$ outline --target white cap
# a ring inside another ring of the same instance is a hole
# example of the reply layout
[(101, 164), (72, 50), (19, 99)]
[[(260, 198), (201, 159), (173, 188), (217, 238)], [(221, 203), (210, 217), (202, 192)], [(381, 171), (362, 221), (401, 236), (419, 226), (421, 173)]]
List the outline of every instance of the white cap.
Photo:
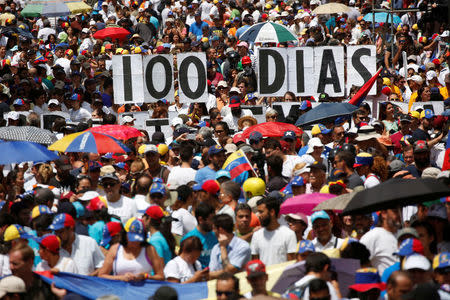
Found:
[(102, 4), (102, 6), (108, 6), (108, 4), (105, 0)]
[(48, 103), (48, 107), (49, 106), (52, 104), (59, 106), (60, 104), (58, 100), (56, 99), (50, 99)]
[(149, 152), (159, 153), (158, 150), (157, 146), (153, 144), (147, 144), (146, 143), (145, 148), (143, 152), (145, 154)]
[(139, 7), (138, 12), (144, 12), (144, 8), (140, 8)]
[(92, 19), (89, 23), (90, 26), (96, 25), (96, 22), (93, 20)]
[(236, 150), (237, 152), (237, 146), (234, 144), (227, 144), (224, 146), (225, 152), (226, 150), (225, 154), (230, 154), (235, 152)]
[(294, 18), (296, 20), (300, 20), (302, 18), (301, 14), (296, 14)]
[(130, 123), (136, 120), (134, 117), (130, 116), (124, 116), (122, 119), (122, 125), (126, 123)]
[(281, 14), (282, 17), (286, 17), (290, 14), (286, 11), (283, 11)]
[(308, 147), (307, 154), (312, 153), (314, 151), (314, 147), (322, 147), (324, 146), (320, 139), (316, 137), (312, 138), (308, 141)]
[(16, 120), (20, 119), (19, 118), (19, 114), (15, 111), (10, 111), (9, 113), (8, 111), (7, 118), (7, 119)]
[(94, 191), (89, 191), (82, 194), (84, 195), (78, 198), (78, 199), (82, 201), (88, 201), (92, 200), (92, 199), (97, 197), (100, 196), (98, 192)]
[(223, 80), (222, 80), (218, 82), (217, 87), (222, 87), (227, 88), (228, 86), (227, 82)]
[(293, 172), (294, 177), (295, 176), (299, 176), (304, 173), (310, 172), (311, 168), (310, 170), (309, 164), (305, 164), (305, 166), (304, 167)]
[(181, 118), (177, 117), (176, 117), (172, 119), (171, 124), (171, 125), (175, 127), (179, 125), (182, 125), (183, 124), (183, 120)]
[(404, 262), (403, 266), (403, 270), (420, 269), (426, 271), (430, 270), (431, 266), (430, 262), (429, 261), (425, 256), (418, 254), (414, 254), (409, 256), (408, 256)]
[(3, 298), (6, 294), (11, 293), (26, 293), (26, 289), (25, 282), (20, 278), (16, 276), (5, 276), (7, 277), (3, 277), (0, 281), (0, 298)]
[(240, 92), (239, 88), (235, 87), (232, 87), (229, 92), (230, 93), (235, 92), (239, 94), (241, 94), (241, 90)]
[(321, 5), (320, 0), (311, 0), (310, 3), (310, 5), (320, 5), (320, 3)]
[(86, 34), (90, 33), (90, 30), (87, 28), (83, 28), (82, 31), (82, 33), (86, 33)]
[(437, 73), (433, 70), (431, 70), (427, 72), (426, 75), (426, 79), (429, 81), (433, 79), (433, 78), (437, 78)]
[(302, 13), (301, 18), (308, 17), (312, 16), (307, 12), (303, 12), (305, 13)]
[(421, 76), (417, 75), (414, 75), (406, 79), (408, 80), (412, 80), (419, 84), (422, 84), (423, 82), (423, 80)]
[(443, 38), (449, 37), (450, 35), (450, 31), (448, 30), (447, 30), (443, 32), (440, 36)]

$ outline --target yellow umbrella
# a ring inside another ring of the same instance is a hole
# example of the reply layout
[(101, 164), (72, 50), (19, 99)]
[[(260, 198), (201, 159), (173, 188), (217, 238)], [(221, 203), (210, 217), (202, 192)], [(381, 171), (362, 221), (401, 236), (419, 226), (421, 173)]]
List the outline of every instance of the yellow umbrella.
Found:
[(343, 4), (339, 3), (330, 3), (322, 5), (321, 5), (312, 11), (312, 13), (317, 15), (322, 14), (336, 14), (348, 12), (352, 9), (351, 8)]

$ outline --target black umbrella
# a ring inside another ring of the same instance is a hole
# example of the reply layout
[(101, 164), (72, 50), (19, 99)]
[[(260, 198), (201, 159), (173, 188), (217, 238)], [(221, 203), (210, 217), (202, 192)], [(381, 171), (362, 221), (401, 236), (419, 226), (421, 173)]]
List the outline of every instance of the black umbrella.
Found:
[(309, 124), (317, 123), (321, 121), (329, 118), (333, 118), (350, 115), (359, 108), (349, 103), (321, 103), (320, 105), (312, 109), (299, 117), (295, 124), (297, 126), (301, 126)]
[(8, 37), (15, 35), (21, 36), (27, 39), (33, 39), (34, 37), (30, 32), (18, 27), (3, 27), (0, 33)]
[(13, 141), (27, 141), (34, 142), (40, 144), (46, 145), (50, 145), (57, 141), (57, 138), (55, 134), (48, 130), (35, 127), (31, 126), (11, 126), (7, 127), (0, 127), (0, 139), (4, 140)]
[(394, 178), (380, 184), (372, 188), (367, 189), (360, 192), (355, 195), (343, 211), (343, 215), (356, 214), (365, 214), (380, 210), (407, 206), (433, 200), (450, 195), (450, 188), (444, 184), (433, 178), (415, 179), (406, 179)]

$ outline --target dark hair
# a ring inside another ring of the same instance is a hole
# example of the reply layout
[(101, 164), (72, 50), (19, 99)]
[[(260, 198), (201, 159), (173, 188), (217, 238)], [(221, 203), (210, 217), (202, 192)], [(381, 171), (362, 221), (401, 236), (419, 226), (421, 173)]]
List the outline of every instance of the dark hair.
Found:
[(305, 261), (306, 273), (313, 272), (322, 272), (326, 265), (331, 265), (331, 261), (329, 257), (326, 255), (320, 252), (315, 252), (308, 255), (308, 256)]
[(348, 168), (353, 169), (353, 166), (355, 162), (355, 156), (349, 151), (343, 150), (345, 151), (340, 151), (335, 155), (340, 158), (339, 159), (343, 160), (345, 164)]
[(250, 212), (251, 213), (252, 211), (250, 206), (246, 203), (240, 203), (236, 206), (235, 210), (235, 214), (237, 214), (238, 211), (242, 210), (246, 210)]
[(260, 205), (265, 204), (267, 208), (269, 211), (273, 209), (273, 211), (274, 209), (277, 217), (278, 215), (280, 210), (280, 206), (281, 204), (279, 200), (273, 197), (265, 197), (257, 201), (257, 205), (259, 206)]
[(103, 125), (110, 124), (116, 124), (117, 120), (116, 116), (115, 116), (112, 114), (107, 114), (103, 117), (102, 121), (103, 119)]
[(270, 167), (272, 172), (275, 173), (275, 176), (279, 176), (282, 174), (283, 164), (283, 160), (280, 156), (276, 155), (271, 155), (271, 156), (267, 158), (267, 166)]
[(205, 220), (206, 219), (212, 214), (215, 212), (214, 208), (208, 204), (203, 202), (202, 202), (196, 207), (195, 212), (195, 216), (198, 222), (200, 217)]
[(234, 291), (237, 293), (239, 293), (239, 279), (231, 273), (227, 272), (224, 272), (218, 276), (217, 281), (221, 280), (224, 281), (233, 280), (234, 284)]
[(241, 192), (240, 185), (237, 183), (233, 181), (229, 180), (229, 181), (224, 182), (221, 184), (221, 188), (222, 188), (225, 194), (230, 195), (233, 199), (234, 200), (238, 200), (241, 194)]
[(193, 192), (192, 188), (187, 185), (181, 185), (177, 188), (178, 200), (184, 203), (186, 203), (188, 199), (191, 195)]
[(357, 242), (352, 242), (354, 243), (350, 243), (342, 250), (341, 251), (341, 258), (349, 258), (356, 259), (360, 260), (360, 264), (361, 266), (366, 264), (370, 262), (370, 252), (366, 247), (364, 244)]
[(52, 224), (53, 218), (53, 214), (43, 214), (39, 216), (32, 220), (32, 226), (34, 230), (38, 233), (46, 231), (51, 224)]
[(267, 138), (264, 142), (264, 148), (273, 149), (275, 149), (274, 150), (278, 148), (281, 149), (281, 145), (280, 142), (272, 138)]
[(224, 130), (226, 134), (226, 135), (230, 135), (230, 131), (229, 127), (227, 123), (223, 121), (218, 121), (220, 122), (217, 122), (214, 128), (215, 130), (217, 126), (222, 126), (222, 127)]
[(218, 214), (220, 215), (215, 215), (213, 219), (213, 223), (215, 227), (224, 229), (227, 233), (233, 233), (234, 225), (233, 219), (230, 215), (226, 214)]
[(309, 292), (318, 292), (323, 290), (327, 290), (329, 293), (329, 289), (327, 283), (327, 282), (322, 279), (318, 278), (311, 280), (309, 284)]
[(186, 253), (190, 253), (197, 250), (198, 251), (202, 251), (203, 249), (202, 243), (201, 243), (200, 239), (196, 236), (190, 236), (182, 241), (180, 245), (179, 255), (180, 254), (184, 252)]
[(193, 148), (191, 145), (187, 144), (181, 144), (180, 149), (180, 158), (182, 162), (189, 162), (193, 155)]
[(429, 235), (433, 237), (433, 241), (430, 243), (429, 248), (429, 249), (432, 254), (436, 254), (438, 253), (437, 244), (437, 237), (436, 232), (433, 226), (427, 221), (417, 221), (412, 223), (411, 226), (413, 228), (420, 227), (424, 227), (428, 234)]

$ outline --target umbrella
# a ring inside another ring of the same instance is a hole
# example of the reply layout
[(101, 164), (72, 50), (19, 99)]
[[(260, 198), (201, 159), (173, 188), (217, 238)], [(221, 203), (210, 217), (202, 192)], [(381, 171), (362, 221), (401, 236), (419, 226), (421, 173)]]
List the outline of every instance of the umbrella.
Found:
[(26, 38), (27, 39), (33, 39), (34, 37), (30, 32), (23, 29), (19, 27), (3, 27), (0, 32), (1, 34), (6, 36), (9, 37), (16, 35), (18, 35)]
[(92, 10), (92, 7), (82, 1), (62, 1), (40, 0), (31, 0), (24, 8), (21, 12), (21, 15), (25, 17), (38, 17), (42, 15), (49, 17), (57, 17), (70, 15), (74, 15), (80, 13), (88, 12)]
[(139, 130), (135, 128), (130, 126), (120, 125), (100, 125), (102, 126), (93, 127), (87, 130), (89, 131), (106, 134), (120, 140), (126, 140), (134, 137), (138, 137), (143, 135)]
[(312, 13), (317, 15), (324, 14), (336, 14), (345, 13), (351, 10), (351, 8), (343, 4), (339, 3), (329, 3), (327, 4), (321, 5), (316, 8), (312, 11)]
[(127, 36), (131, 34), (129, 31), (121, 27), (108, 27), (103, 29), (96, 32), (93, 36), (96, 39), (100, 39), (102, 40), (109, 37), (113, 40), (124, 40), (128, 37)]
[(46, 145), (50, 145), (58, 140), (55, 134), (48, 130), (32, 126), (10, 126), (8, 127), (0, 127), (0, 139), (4, 140), (13, 141), (28, 141), (40, 144)]
[(47, 148), (47, 149), (62, 152), (84, 152), (97, 153), (102, 154), (110, 152), (115, 153), (125, 153), (130, 151), (126, 146), (119, 141), (113, 137), (105, 134), (94, 132), (86, 131), (70, 134), (65, 136), (61, 139)]
[(351, 114), (358, 109), (358, 107), (348, 103), (322, 103), (304, 114), (300, 116), (296, 122), (295, 126), (301, 126), (314, 123), (317, 123), (325, 119), (338, 117), (342, 116), (346, 116)]
[(292, 124), (285, 123), (279, 122), (266, 122), (255, 125), (248, 128), (242, 133), (243, 137), (248, 138), (252, 132), (257, 131), (261, 133), (265, 137), (281, 137), (287, 131), (294, 131), (297, 136), (301, 136), (304, 132), (302, 130)]
[(243, 33), (241, 35), (239, 39), (245, 41), (256, 43), (280, 43), (290, 41), (297, 41), (297, 35), (290, 29), (283, 25), (278, 24), (273, 22), (265, 22), (261, 23), (258, 23), (250, 27)]
[(36, 162), (49, 161), (58, 159), (58, 156), (54, 153), (50, 151), (44, 146), (36, 143), (24, 141), (8, 141), (6, 142), (0, 142), (0, 153), (3, 153), (0, 157), (0, 165), (5, 165), (15, 163), (20, 163), (30, 161)]
[[(391, 16), (389, 16), (389, 14), (385, 12), (378, 12), (376, 13), (375, 14), (375, 22), (378, 23), (391, 23)], [(373, 13), (368, 13), (362, 18), (367, 22), (373, 22)], [(398, 16), (394, 14), (393, 17), (393, 22), (394, 24), (398, 24), (402, 23), (401, 18)]]
[(363, 187), (357, 186), (352, 192), (340, 195), (333, 198), (331, 198), (320, 203), (312, 210), (314, 211), (325, 210), (342, 211), (356, 194), (360, 191), (365, 189)]
[(358, 192), (350, 201), (343, 211), (344, 215), (353, 214), (365, 214), (380, 210), (412, 205), (448, 196), (450, 195), (450, 188), (439, 181), (432, 178), (406, 179), (399, 178), (393, 178), (374, 187)]
[(280, 210), (280, 214), (297, 213), (303, 213), (310, 216), (313, 212), (313, 208), (317, 206), (320, 203), (328, 199), (335, 197), (336, 196), (332, 194), (322, 193), (313, 193), (311, 194), (302, 194), (288, 199), (281, 205)]

